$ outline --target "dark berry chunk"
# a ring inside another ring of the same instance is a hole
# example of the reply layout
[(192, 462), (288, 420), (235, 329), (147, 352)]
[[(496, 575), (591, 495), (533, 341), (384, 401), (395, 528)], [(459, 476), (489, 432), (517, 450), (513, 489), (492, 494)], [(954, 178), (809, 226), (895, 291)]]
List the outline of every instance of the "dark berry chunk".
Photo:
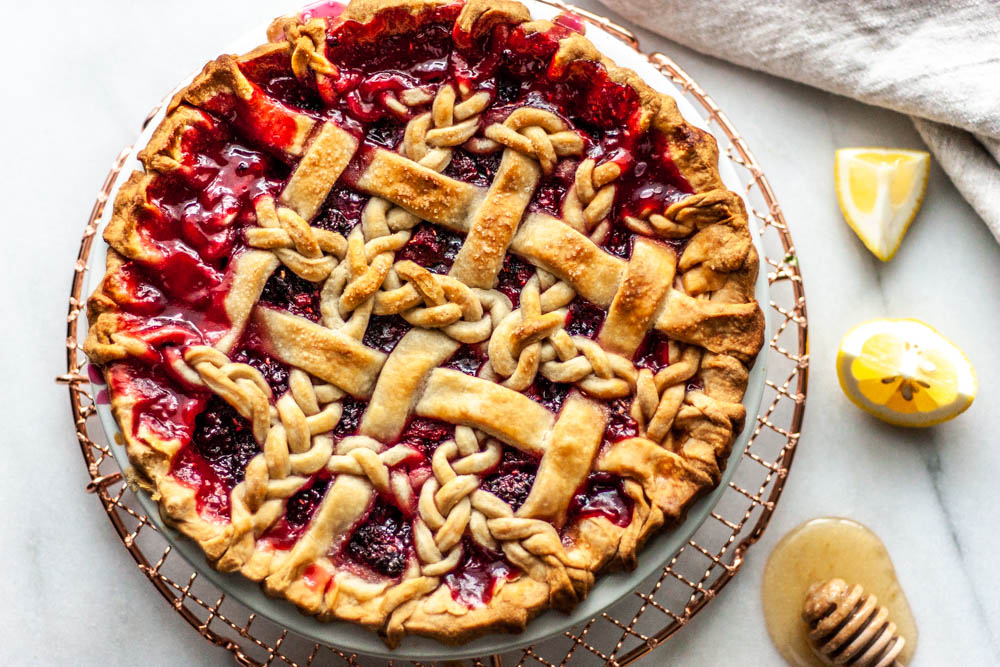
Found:
[(342, 438), (356, 433), (362, 416), (367, 406), (367, 401), (354, 398), (350, 396), (346, 396), (341, 400), (342, 412), (341, 417), (333, 432), (336, 437)]
[(569, 523), (580, 519), (597, 516), (602, 516), (618, 526), (626, 526), (631, 522), (633, 501), (625, 494), (622, 479), (610, 473), (590, 473), (582, 488), (572, 498), (569, 508)]
[(543, 212), (556, 217), (560, 217), (564, 197), (573, 182), (577, 165), (574, 161), (564, 160), (558, 164), (552, 174), (544, 177), (537, 188), (529, 205), (529, 210)]
[(516, 511), (525, 501), (529, 494), (537, 472), (538, 461), (525, 453), (504, 445), (501, 459), (493, 473), (483, 479), (481, 487), (507, 502)]
[(271, 388), (275, 398), (279, 397), (288, 390), (289, 367), (265, 354), (249, 348), (242, 348), (231, 357), (234, 362), (248, 364), (260, 372)]
[(231, 489), (244, 479), (246, 466), (255, 455), (260, 452), (260, 448), (253, 436), (251, 424), (217, 395), (213, 395), (206, 405), (204, 411), (196, 417), (192, 441), (196, 451), (201, 455), (224, 483)]
[(507, 254), (504, 259), (503, 265), (498, 277), (497, 289), (509, 298), (516, 309), (519, 304), (520, 294), (524, 286), (535, 272), (534, 267), (515, 255)]
[(411, 446), (421, 452), (429, 459), (438, 445), (454, 436), (454, 425), (428, 418), (417, 417), (412, 419), (400, 437), (399, 443)]
[(293, 76), (279, 76), (267, 79), (262, 87), (269, 95), (292, 107), (307, 111), (320, 112), (323, 107), (323, 103), (313, 90), (301, 84), (298, 79)]
[(580, 335), (590, 338), (594, 337), (602, 325), (606, 315), (605, 311), (592, 303), (580, 297), (576, 297), (571, 304), (567, 314), (565, 330), (569, 335)]
[(634, 238), (633, 234), (625, 227), (618, 225), (613, 225), (604, 240), (602, 245), (608, 252), (624, 259), (629, 259), (631, 255)]
[(609, 419), (604, 436), (604, 442), (613, 443), (631, 437), (635, 437), (639, 431), (635, 421), (631, 416), (629, 410), (629, 405), (624, 401), (620, 399), (610, 403)]
[(386, 316), (372, 315), (369, 320), (368, 326), (362, 341), (365, 346), (371, 347), (387, 353), (393, 349), (406, 332), (413, 327), (399, 315), (390, 315)]
[(280, 266), (267, 281), (260, 297), (260, 302), (272, 305), (287, 310), (292, 314), (304, 317), (314, 322), (318, 322), (321, 316), (319, 302), (319, 293), (322, 285), (305, 280), (294, 273), (285, 266)]
[(349, 188), (338, 185), (330, 192), (318, 217), (311, 223), (315, 226), (342, 234), (346, 237), (349, 233), (360, 221), (362, 210), (370, 198)]
[(460, 148), (454, 149), (451, 161), (443, 173), (458, 180), (482, 187), (488, 187), (492, 182), (499, 166), (501, 153), (497, 152), (481, 155), (469, 152)]
[(354, 560), (388, 577), (399, 577), (403, 572), (412, 552), (412, 526), (395, 507), (376, 501), (375, 506), (364, 521), (357, 529), (345, 548), (347, 555)]
[(524, 393), (530, 398), (543, 405), (554, 412), (558, 412), (561, 408), (572, 385), (564, 383), (555, 383), (550, 381), (540, 374), (537, 374), (532, 384)]
[(646, 135), (632, 151), (633, 161), (631, 167), (622, 174), (618, 181), (620, 188), (616, 194), (618, 214), (616, 220), (628, 215), (642, 218), (651, 213), (662, 213), (672, 204), (685, 198), (692, 189), (670, 158), (670, 151), (662, 135)]
[(518, 572), (517, 568), (507, 561), (503, 554), (486, 550), (468, 538), (462, 541), (463, 556), (458, 566), (444, 577), (445, 583), (449, 586), (453, 600), (462, 602), (471, 609), (490, 603), (498, 580), (512, 577)]
[(455, 353), (443, 366), (446, 368), (457, 370), (466, 374), (475, 376), (483, 364), (486, 360), (486, 352), (477, 345), (462, 345)]
[(311, 520), (319, 504), (325, 495), (330, 483), (330, 477), (316, 477), (311, 484), (300, 490), (290, 497), (286, 504), (286, 521), (296, 526), (303, 526)]
[(382, 119), (371, 124), (367, 129), (365, 140), (371, 143), (393, 150), (399, 145), (403, 138), (405, 130), (405, 126), (392, 119)]
[(540, 211), (556, 217), (560, 215), (561, 204), (566, 191), (562, 184), (557, 182), (547, 181), (541, 184), (536, 191), (532, 201), (529, 206), (529, 210), (536, 211)]
[(508, 503), (515, 511), (521, 507), (528, 497), (536, 475), (531, 472), (520, 470), (515, 470), (510, 472), (493, 475), (483, 480), (482, 487)]
[(510, 76), (508, 72), (503, 72), (496, 77), (496, 101), (499, 103), (507, 103), (514, 102), (520, 94), (521, 88), (521, 82)]
[(409, 260), (435, 273), (446, 273), (451, 267), (464, 241), (463, 237), (431, 224), (422, 222), (416, 229), (409, 242), (396, 255), (397, 261), (404, 260)]
[(640, 346), (635, 356), (635, 364), (642, 368), (646, 368), (655, 373), (670, 364), (669, 351), (669, 340), (665, 335), (657, 331), (653, 331), (646, 336)]

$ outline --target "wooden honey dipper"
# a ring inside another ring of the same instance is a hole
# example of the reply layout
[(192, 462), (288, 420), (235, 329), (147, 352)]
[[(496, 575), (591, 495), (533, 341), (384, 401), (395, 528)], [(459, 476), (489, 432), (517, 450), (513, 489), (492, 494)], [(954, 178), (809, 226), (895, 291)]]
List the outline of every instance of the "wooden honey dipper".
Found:
[(814, 584), (808, 590), (803, 607), (802, 618), (808, 624), (810, 641), (820, 657), (828, 664), (862, 667), (887, 667), (901, 664), (895, 660), (902, 651), (905, 641), (896, 631), (896, 625), (888, 619), (889, 613), (885, 606), (878, 605), (875, 595), (866, 594), (860, 585), (849, 586), (845, 581), (837, 578)]

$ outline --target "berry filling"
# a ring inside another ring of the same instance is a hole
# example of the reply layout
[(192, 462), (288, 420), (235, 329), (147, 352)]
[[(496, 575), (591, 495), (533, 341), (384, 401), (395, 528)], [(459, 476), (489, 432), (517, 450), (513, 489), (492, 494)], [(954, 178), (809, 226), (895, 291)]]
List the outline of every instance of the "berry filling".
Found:
[(134, 403), (133, 412), (132, 434), (135, 438), (147, 428), (165, 439), (187, 441), (193, 430), (196, 416), (204, 409), (205, 399), (203, 394), (192, 396), (178, 389), (176, 385), (165, 373), (162, 366), (152, 366), (133, 360), (113, 364), (108, 372), (109, 387), (113, 395), (125, 397)]
[(527, 210), (534, 212), (543, 212), (555, 217), (561, 217), (562, 203), (566, 193), (572, 185), (578, 163), (570, 160), (562, 160), (551, 175), (545, 177), (540, 181)]
[(179, 481), (195, 490), (195, 511), (202, 517), (225, 521), (230, 520), (230, 490), (215, 471), (201, 455), (196, 452), (194, 446), (189, 444), (181, 448), (175, 455), (171, 462), (170, 475)]
[(584, 336), (590, 338), (594, 338), (601, 327), (606, 315), (605, 311), (592, 303), (578, 296), (570, 304), (566, 319), (565, 329), (568, 334)]
[(616, 195), (617, 207), (617, 220), (627, 215), (643, 218), (652, 213), (662, 213), (672, 204), (684, 198), (693, 190), (677, 169), (670, 156), (670, 149), (662, 135), (655, 135), (652, 139), (645, 137), (634, 150), (634, 164), (618, 178), (622, 190)]
[(669, 340), (666, 335), (654, 330), (646, 335), (639, 347), (634, 358), (635, 365), (641, 368), (646, 368), (655, 373), (670, 364), (669, 345)]
[(376, 501), (375, 505), (363, 522), (357, 527), (354, 533), (343, 549), (342, 556), (385, 576), (395, 578), (402, 574), (413, 552), (412, 528), (410, 523), (394, 506)]
[(482, 187), (488, 187), (492, 182), (498, 169), (501, 157), (501, 152), (482, 154), (473, 153), (460, 148), (453, 149), (451, 161), (444, 171), (444, 175), (465, 182)]
[(609, 405), (609, 419), (605, 431), (603, 440), (605, 444), (614, 443), (627, 438), (634, 437), (638, 434), (638, 428), (637, 424), (630, 414), (629, 409), (629, 404), (621, 399), (612, 401)]
[(374, 348), (386, 353), (391, 352), (405, 333), (411, 329), (411, 325), (398, 315), (390, 315), (386, 316), (372, 315), (369, 320), (368, 326), (362, 341), (364, 345)]
[(244, 347), (232, 355), (232, 361), (236, 363), (246, 363), (260, 372), (272, 390), (273, 398), (277, 399), (288, 390), (289, 367), (281, 362), (274, 359), (266, 354), (247, 347)]
[(341, 402), (342, 411), (340, 419), (332, 432), (336, 438), (343, 438), (356, 433), (358, 429), (363, 414), (369, 403), (365, 400), (359, 399), (349, 396), (344, 396)]
[(534, 267), (515, 255), (507, 254), (504, 259), (501, 270), (498, 275), (496, 288), (511, 300), (514, 308), (519, 306), (520, 293), (527, 282), (535, 273)]
[(243, 481), (247, 464), (261, 450), (254, 437), (250, 423), (237, 413), (235, 409), (215, 394), (208, 401), (203, 412), (196, 418), (192, 441), (194, 452), (204, 459), (215, 472), (218, 477), (230, 490)]
[(440, 443), (454, 437), (454, 425), (436, 420), (420, 417), (415, 417), (409, 423), (399, 438), (398, 443), (410, 446), (420, 452), (428, 459), (432, 456), (434, 451)]
[(427, 223), (422, 223), (416, 227), (410, 240), (396, 255), (396, 261), (409, 260), (435, 273), (446, 274), (450, 269), (465, 239), (441, 227)]
[(468, 539), (463, 539), (463, 557), (456, 569), (444, 576), (444, 581), (451, 591), (452, 598), (471, 608), (483, 607), (490, 602), (497, 589), (497, 583), (502, 580), (509, 580), (519, 575), (520, 571), (506, 560), (503, 554), (489, 551)]
[(609, 473), (596, 472), (589, 475), (582, 488), (574, 495), (569, 506), (568, 525), (585, 518), (602, 516), (614, 524), (623, 527), (631, 523), (633, 500), (625, 494), (622, 479)]
[(610, 253), (626, 260), (630, 259), (634, 241), (634, 236), (628, 229), (617, 225), (610, 228), (601, 243), (601, 246)]
[(322, 285), (305, 280), (297, 275), (285, 266), (280, 266), (268, 279), (259, 298), (260, 303), (272, 305), (315, 322), (319, 321), (321, 316), (319, 295)]
[(269, 528), (260, 539), (274, 548), (280, 550), (286, 550), (291, 549), (304, 532), (319, 506), (329, 487), (331, 480), (327, 475), (317, 475), (287, 500), (284, 515)]
[(497, 467), (490, 475), (483, 478), (481, 488), (492, 493), (509, 504), (514, 511), (520, 508), (528, 497), (536, 476), (538, 461), (519, 450), (504, 445), (501, 458)]
[(572, 386), (571, 384), (552, 382), (540, 374), (538, 374), (531, 385), (524, 392), (528, 397), (543, 405), (550, 410), (554, 412), (559, 412)]
[(471, 345), (463, 344), (443, 365), (443, 367), (459, 371), (469, 375), (475, 376), (486, 360), (487, 356), (485, 351), (481, 345)]
[(395, 150), (403, 140), (406, 126), (394, 119), (385, 118), (376, 121), (368, 126), (363, 140), (368, 144), (381, 147), (390, 150)]
[(317, 227), (342, 234), (346, 238), (354, 227), (360, 222), (363, 210), (369, 199), (367, 195), (361, 194), (348, 187), (337, 185), (330, 192), (319, 215), (311, 224)]

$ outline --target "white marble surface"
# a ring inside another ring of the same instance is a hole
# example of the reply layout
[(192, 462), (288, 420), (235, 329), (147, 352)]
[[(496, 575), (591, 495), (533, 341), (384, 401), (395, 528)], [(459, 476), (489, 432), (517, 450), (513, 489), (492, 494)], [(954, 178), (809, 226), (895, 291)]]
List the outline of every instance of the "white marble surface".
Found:
[[(994, 571), (1000, 516), (996, 487), (1000, 463), (996, 333), (1000, 325), (1000, 248), (939, 169), (933, 167), (925, 204), (895, 260), (884, 266), (869, 254), (841, 220), (831, 185), (833, 149), (853, 145), (921, 146), (906, 118), (702, 57), (650, 35), (642, 35), (644, 46), (668, 52), (713, 95), (748, 141), (769, 176), (790, 223), (805, 278), (810, 320), (812, 364), (804, 434), (782, 502), (763, 540), (750, 551), (743, 571), (715, 602), (645, 664), (780, 664), (761, 621), (759, 580), (767, 554), (785, 532), (807, 518), (829, 514), (853, 517), (873, 527), (887, 543), (921, 629), (916, 665), (991, 664), (1000, 661), (1000, 591)], [(133, 140), (147, 111), (180, 78), (217, 53), (221, 45), (291, 5), (282, 0), (147, 3), (101, 0), (85, 3), (60, 1), (5, 6), (8, 29), (0, 50), (5, 67), (3, 104), (0, 108), (0, 176), (5, 200), (3, 332), (4, 404), (9, 407), (0, 478), (0, 567), (3, 571), (0, 658), (4, 664), (231, 664), (228, 654), (205, 643), (165, 605), (119, 545), (95, 499), (82, 493), (87, 477), (73, 434), (65, 390), (51, 381), (62, 370), (65, 300), (80, 234), (95, 193), (119, 148)], [(976, 365), (982, 389), (973, 407), (958, 420), (929, 430), (907, 431), (880, 424), (851, 407), (838, 388), (833, 365), (838, 338), (854, 323), (881, 315), (918, 317), (936, 326), (962, 346)]]

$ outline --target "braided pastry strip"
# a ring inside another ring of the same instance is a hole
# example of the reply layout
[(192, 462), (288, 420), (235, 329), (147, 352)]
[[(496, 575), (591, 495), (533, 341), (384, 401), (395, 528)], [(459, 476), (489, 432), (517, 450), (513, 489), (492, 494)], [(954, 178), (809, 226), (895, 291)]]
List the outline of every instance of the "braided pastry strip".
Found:
[(469, 95), (459, 102), (454, 88), (449, 83), (441, 86), (434, 98), (431, 111), (418, 116), (407, 124), (402, 145), (403, 154), (422, 165), (440, 172), (449, 165), (452, 155), (452, 148), (465, 144), (471, 140), (478, 130), (480, 113), (485, 110), (490, 101), (490, 94), (484, 91)]
[(520, 307), (507, 315), (496, 327), (489, 341), (488, 350), (491, 369), (497, 376), (506, 378), (499, 383), (510, 388), (520, 391), (530, 386), (537, 372), (541, 358), (541, 341), (561, 330), (565, 322), (566, 312), (563, 308), (576, 296), (574, 291), (566, 282), (558, 281), (549, 273), (539, 270), (526, 283), (520, 296)]
[(372, 485), (381, 494), (395, 498), (400, 507), (412, 507), (415, 503), (412, 487), (406, 473), (400, 470), (390, 469), (413, 455), (413, 449), (404, 445), (397, 445), (378, 453), (384, 446), (377, 441), (366, 436), (355, 435), (344, 438), (337, 444), (336, 454), (330, 457), (325, 466), (328, 471), (335, 474), (349, 474), (367, 478)]
[[(490, 437), (482, 448), (476, 433), (472, 428), (456, 425), (455, 438), (439, 445), (432, 458), (433, 477), (427, 480), (421, 489), (418, 507), (420, 517), (414, 522), (414, 540), (418, 555), (424, 564), (421, 571), (426, 576), (440, 576), (455, 568), (462, 557), (461, 538), (470, 524), (483, 525), (486, 518), (473, 510), (469, 496), (479, 488), (482, 475), (495, 467), (501, 460), (501, 444)], [(484, 546), (497, 547), (491, 539)]]
[(564, 121), (550, 111), (530, 107), (521, 107), (510, 114), (503, 122), (489, 125), (484, 131), (486, 137), (496, 143), (519, 152), (536, 160), (545, 176), (551, 174), (554, 169), (559, 157), (579, 155), (583, 152), (584, 145), (582, 137), (567, 126)]
[(607, 352), (596, 342), (583, 336), (570, 336), (561, 329), (552, 334), (542, 350), (540, 372), (550, 381), (564, 383), (575, 383), (585, 392), (595, 397), (607, 400), (629, 396), (635, 391), (639, 374), (631, 360), (616, 354)]
[(487, 340), (497, 323), (511, 311), (510, 301), (501, 292), (470, 287), (450, 276), (435, 274), (409, 260), (396, 262), (383, 284), (383, 289), (375, 295), (374, 313), (379, 315), (400, 314), (412, 325), (425, 328), (438, 328), (459, 342), (471, 344)]
[(257, 199), (255, 206), (258, 226), (247, 228), (245, 232), (248, 243), (251, 247), (272, 251), (279, 260), (297, 275), (312, 282), (324, 281), (338, 265), (338, 260), (343, 259), (347, 251), (347, 241), (339, 234), (331, 231), (313, 227), (290, 208), (284, 207), (276, 208), (274, 200), (271, 196), (264, 196)]
[(614, 203), (616, 188), (613, 182), (621, 175), (621, 169), (615, 162), (605, 162), (598, 166), (594, 159), (588, 158), (580, 163), (575, 173), (574, 183), (567, 192), (562, 211), (564, 221), (579, 232), (604, 237), (607, 225), (601, 225), (608, 217)]
[(410, 238), (410, 232), (402, 230), (392, 233), (390, 227), (390, 217), (391, 203), (383, 199), (373, 197), (364, 208), (360, 224), (353, 229), (348, 237), (345, 258), (331, 273), (320, 292), (320, 308), (323, 325), (338, 329), (357, 339), (363, 338), (374, 303), (374, 297), (388, 275), (393, 263), (395, 252), (404, 246)]
[(470, 521), (472, 536), (481, 544), (495, 549), (494, 544), (500, 547), (512, 562), (538, 581), (548, 582), (553, 596), (575, 600), (576, 596), (572, 581), (590, 582), (593, 578), (581, 556), (574, 556), (567, 552), (555, 528), (547, 521), (515, 516), (513, 510), (506, 502), (486, 490), (478, 489), (470, 497), (474, 517), (480, 516), (484, 519), (480, 522)]

